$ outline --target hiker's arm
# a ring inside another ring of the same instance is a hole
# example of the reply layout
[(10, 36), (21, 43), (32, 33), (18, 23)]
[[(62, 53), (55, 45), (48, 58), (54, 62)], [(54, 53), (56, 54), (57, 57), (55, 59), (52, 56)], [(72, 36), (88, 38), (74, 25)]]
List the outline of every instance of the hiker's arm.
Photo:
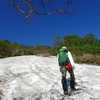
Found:
[(68, 51), (68, 55), (70, 62), (72, 66), (73, 68), (74, 66), (74, 61), (71, 53)]

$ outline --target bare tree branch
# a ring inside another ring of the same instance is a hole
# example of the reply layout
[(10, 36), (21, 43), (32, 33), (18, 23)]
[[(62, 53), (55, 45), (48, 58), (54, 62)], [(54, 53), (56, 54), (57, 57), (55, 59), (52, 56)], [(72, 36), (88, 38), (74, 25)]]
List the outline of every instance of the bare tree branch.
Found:
[[(73, 10), (72, 8), (70, 9), (68, 9), (69, 5), (73, 3), (75, 0), (62, 0), (60, 1), (61, 3), (66, 2), (63, 6), (62, 8), (58, 7), (55, 6), (55, 4), (59, 6), (61, 5), (57, 4), (58, 0), (6, 0), (7, 2), (19, 12), (23, 13), (25, 15), (26, 19), (27, 20), (32, 17), (32, 14), (37, 15), (43, 15), (58, 14), (71, 14)], [(28, 8), (29, 9), (25, 9), (26, 5)], [(51, 11), (49, 7), (53, 8), (52, 9)]]
[(24, 13), (25, 14), (26, 13), (21, 7), (16, 5), (13, 1), (14, 0), (10, 1), (12, 0), (7, 0), (8, 3), (20, 12)]

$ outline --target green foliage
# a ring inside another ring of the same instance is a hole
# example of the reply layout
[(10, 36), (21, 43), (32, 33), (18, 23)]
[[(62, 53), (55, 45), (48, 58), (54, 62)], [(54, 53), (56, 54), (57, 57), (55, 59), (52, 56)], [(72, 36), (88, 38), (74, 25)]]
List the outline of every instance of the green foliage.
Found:
[(0, 58), (8, 57), (13, 56), (29, 55), (40, 55), (45, 56), (56, 55), (57, 54), (57, 50), (56, 50), (53, 48), (49, 46), (39, 45), (35, 46), (37, 47), (30, 46), (26, 46), (21, 44), (13, 43), (10, 42), (6, 40), (2, 40), (1, 42), (0, 40)]
[(83, 39), (85, 40), (85, 44), (87, 44), (91, 45), (91, 46), (96, 44), (97, 40), (95, 37), (95, 35), (91, 33), (90, 33)]
[(0, 58), (8, 57), (13, 56), (30, 55), (34, 55), (51, 56), (51, 55), (56, 56), (57, 54), (59, 49), (63, 46), (67, 46), (68, 50), (72, 51), (71, 52), (74, 56), (75, 62), (88, 63), (99, 64), (100, 66), (100, 40), (96, 39), (96, 37), (91, 33), (88, 34), (84, 37), (83, 38), (76, 35), (66, 36), (65, 36), (62, 38), (58, 36), (54, 39), (53, 47), (41, 45), (36, 45), (36, 47), (30, 46), (26, 46), (22, 44), (12, 43), (10, 41), (6, 40), (1, 40), (0, 43)]
[(64, 42), (63, 40), (64, 44), (66, 44), (67, 47), (72, 46), (79, 46), (83, 45), (83, 39), (80, 37), (76, 35), (71, 35), (73, 36), (65, 36), (64, 38)]
[(4, 57), (12, 55), (11, 54), (11, 46), (9, 41), (5, 40), (1, 40), (0, 43), (0, 57)]
[(67, 46), (68, 50), (70, 50), (74, 56), (76, 62), (86, 63), (99, 64), (100, 66), (100, 56), (97, 55), (100, 55), (100, 40), (96, 39), (95, 35), (91, 33), (88, 34), (84, 37), (83, 38), (76, 35), (66, 36), (63, 37), (61, 42), (59, 43), (57, 47), (58, 47), (57, 49), (61, 48), (63, 46)]
[(75, 54), (76, 54), (80, 55), (85, 53), (96, 54), (100, 54), (100, 40), (96, 39), (94, 35), (92, 33), (88, 33), (90, 34), (86, 34), (88, 35), (83, 38), (76, 35), (66, 36), (64, 36), (62, 40), (64, 40), (58, 44), (58, 48), (57, 49), (61, 48), (63, 46), (67, 46), (67, 48), (73, 52)]

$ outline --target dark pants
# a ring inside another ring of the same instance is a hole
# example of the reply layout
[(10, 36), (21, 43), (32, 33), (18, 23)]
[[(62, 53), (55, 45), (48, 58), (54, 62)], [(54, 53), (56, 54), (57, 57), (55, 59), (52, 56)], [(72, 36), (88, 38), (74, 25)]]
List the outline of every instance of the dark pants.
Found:
[(75, 87), (74, 88), (75, 80), (74, 73), (72, 68), (71, 66), (70, 71), (69, 69), (68, 71), (65, 66), (60, 66), (60, 71), (62, 75), (62, 81), (61, 79), (62, 85), (64, 92), (68, 90), (66, 78), (67, 71), (69, 72), (71, 80), (70, 78), (70, 86), (73, 90)]

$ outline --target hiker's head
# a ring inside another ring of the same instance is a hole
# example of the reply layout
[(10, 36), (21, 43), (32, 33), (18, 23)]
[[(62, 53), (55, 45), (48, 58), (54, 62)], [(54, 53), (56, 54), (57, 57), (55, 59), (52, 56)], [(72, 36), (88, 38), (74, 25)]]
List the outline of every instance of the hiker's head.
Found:
[(67, 47), (65, 46), (64, 46), (61, 48), (65, 51), (67, 51)]
[(61, 48), (67, 50), (67, 48), (68, 47), (64, 46)]

